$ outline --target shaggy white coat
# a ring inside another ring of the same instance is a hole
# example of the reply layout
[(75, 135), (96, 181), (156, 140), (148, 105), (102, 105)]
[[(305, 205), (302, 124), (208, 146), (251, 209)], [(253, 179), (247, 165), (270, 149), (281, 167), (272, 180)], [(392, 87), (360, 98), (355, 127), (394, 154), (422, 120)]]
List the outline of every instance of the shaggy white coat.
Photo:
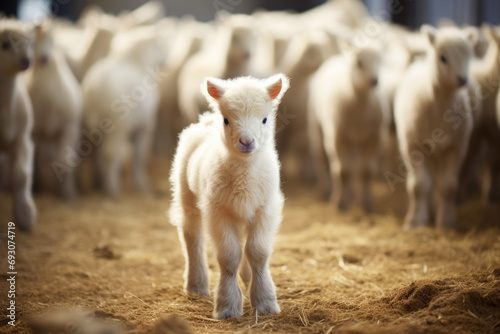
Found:
[(369, 47), (358, 49), (347, 43), (343, 43), (343, 55), (335, 56), (323, 64), (312, 78), (309, 87), (309, 135), (317, 176), (317, 181), (325, 194), (329, 191), (330, 182), (328, 171), (322, 157), (326, 153), (333, 186), (331, 201), (339, 210), (346, 210), (351, 203), (354, 185), (360, 182), (362, 186), (362, 203), (366, 211), (371, 211), (370, 183), (375, 170), (379, 150), (387, 130), (388, 120), (388, 109), (387, 102), (377, 88), (381, 58), (377, 49)]
[(275, 288), (269, 269), (269, 260), (272, 250), (273, 240), (281, 222), (284, 199), (280, 187), (280, 166), (274, 140), (276, 109), (283, 95), (289, 86), (287, 77), (280, 74), (264, 80), (245, 77), (225, 81), (208, 77), (201, 89), (214, 112), (201, 115), (199, 122), (188, 127), (181, 134), (170, 176), (173, 196), (169, 213), (171, 223), (178, 227), (180, 240), (186, 257), (185, 288), (187, 293), (209, 295), (208, 275), (205, 261), (203, 229), (207, 230), (215, 245), (217, 260), (220, 267), (220, 277), (215, 298), (214, 317), (220, 320), (242, 315), (242, 298), (237, 279), (238, 268), (242, 265), (241, 276), (246, 283), (250, 281), (249, 290), (251, 303), (260, 314), (279, 313), (280, 308), (277, 302)]
[(459, 172), (468, 147), (473, 124), (468, 92), (464, 85), (469, 76), (469, 64), (473, 54), (471, 40), (475, 38), (455, 28), (445, 28), (438, 30), (424, 25), (422, 29), (429, 42), (426, 59), (411, 66), (396, 93), (395, 102), (395, 117), (397, 133), (402, 157), (408, 171), (406, 183), (410, 202), (409, 207), (404, 223), (404, 228), (409, 229), (427, 225), (431, 220), (432, 199), (435, 193), (436, 215), (436, 225), (441, 228), (456, 228), (455, 200)]
[(66, 164), (66, 157), (68, 153), (68, 148), (75, 150), (76, 144), (80, 137), (82, 101), (81, 87), (68, 66), (63, 55), (53, 43), (51, 22), (46, 22), (41, 26), (37, 27), (34, 51), (34, 66), (25, 74), (25, 81), (33, 104), (35, 119), (34, 133), (37, 149), (35, 164), (35, 181), (46, 187), (47, 183), (43, 184), (43, 175), (42, 170), (46, 167), (51, 169), (50, 175), (54, 176), (53, 180), (58, 186), (58, 192), (66, 200), (74, 199), (77, 194), (75, 179), (75, 172), (63, 172), (57, 169), (55, 162)]

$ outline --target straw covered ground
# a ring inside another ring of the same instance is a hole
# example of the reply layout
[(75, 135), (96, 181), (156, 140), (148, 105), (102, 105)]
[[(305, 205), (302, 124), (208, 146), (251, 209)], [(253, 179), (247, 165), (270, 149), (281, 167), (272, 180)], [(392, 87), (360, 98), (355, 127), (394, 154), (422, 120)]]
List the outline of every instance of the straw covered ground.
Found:
[[(2, 316), (0, 332), (9, 333), (28, 333), (30, 319), (55, 309), (79, 307), (103, 318), (113, 319), (123, 324), (129, 333), (209, 333), (230, 332), (340, 333), (500, 333), (500, 207), (486, 207), (478, 201), (467, 203), (459, 208), (461, 230), (456, 232), (444, 232), (428, 228), (405, 233), (400, 232), (401, 219), (406, 207), (405, 193), (400, 189), (392, 194), (382, 182), (376, 185), (376, 213), (368, 216), (354, 210), (346, 214), (339, 214), (322, 202), (310, 187), (286, 183), (284, 187), (287, 198), (282, 227), (277, 238), (271, 265), (282, 313), (270, 316), (257, 316), (246, 298), (244, 302), (244, 316), (226, 321), (214, 321), (211, 315), (213, 304), (211, 298), (191, 297), (182, 292), (182, 276), (184, 261), (174, 227), (165, 218), (169, 197), (166, 160), (154, 159), (151, 166), (153, 189), (149, 194), (138, 194), (129, 189), (117, 199), (109, 199), (97, 194), (86, 193), (75, 203), (64, 203), (51, 196), (36, 196), (39, 213), (37, 229), (31, 234), (17, 233), (16, 327), (8, 326), (6, 318)], [(5, 312), (7, 302), (5, 233), (11, 210), (11, 199), (4, 192), (0, 197), (2, 291), (1, 310)], [(219, 274), (210, 249), (209, 262), (212, 288)]]

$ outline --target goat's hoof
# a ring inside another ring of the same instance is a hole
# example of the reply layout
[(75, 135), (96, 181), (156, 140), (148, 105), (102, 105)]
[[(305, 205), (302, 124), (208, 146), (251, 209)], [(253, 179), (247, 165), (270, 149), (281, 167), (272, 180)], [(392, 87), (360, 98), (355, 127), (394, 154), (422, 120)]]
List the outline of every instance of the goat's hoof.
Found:
[(243, 315), (242, 309), (240, 308), (226, 308), (220, 311), (214, 311), (214, 318), (221, 320), (229, 319), (234, 317), (238, 317)]
[(190, 295), (209, 296), (210, 296), (210, 293), (208, 287), (193, 286), (189, 286), (185, 288), (185, 292)]
[(35, 205), (32, 201), (24, 201), (19, 203), (16, 203), (15, 208), (15, 220), (18, 227), (22, 230), (26, 232), (31, 232), (33, 229), (35, 224), (37, 212)]
[(276, 314), (281, 312), (281, 310), (276, 300), (267, 300), (259, 303), (256, 306), (257, 311), (259, 315), (261, 315)]

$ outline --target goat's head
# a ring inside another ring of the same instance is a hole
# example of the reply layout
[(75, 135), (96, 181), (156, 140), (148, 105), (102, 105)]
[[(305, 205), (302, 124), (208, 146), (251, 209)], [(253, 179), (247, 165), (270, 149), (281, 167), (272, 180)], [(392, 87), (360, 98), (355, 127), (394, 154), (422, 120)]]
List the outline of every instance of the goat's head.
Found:
[(284, 74), (278, 74), (267, 79), (261, 80), (249, 77), (243, 77), (232, 80), (222, 80), (208, 77), (202, 87), (202, 91), (213, 109), (221, 114), (221, 134), (223, 141), (230, 152), (241, 157), (251, 156), (267, 144), (274, 145), (274, 132), (276, 119), (276, 110), (281, 99), (289, 86), (289, 80)]

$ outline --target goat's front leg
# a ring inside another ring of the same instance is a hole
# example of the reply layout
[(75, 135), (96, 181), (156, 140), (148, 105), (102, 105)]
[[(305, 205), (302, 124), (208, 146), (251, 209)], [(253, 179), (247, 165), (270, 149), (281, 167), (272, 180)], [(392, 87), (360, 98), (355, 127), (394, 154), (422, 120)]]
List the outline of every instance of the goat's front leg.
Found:
[(409, 166), (406, 186), (409, 197), (409, 206), (408, 211), (405, 217), (403, 228), (404, 230), (408, 230), (425, 226), (428, 224), (429, 218), (429, 199), (431, 196), (431, 178), (427, 169), (426, 166), (416, 166), (418, 167)]
[(435, 177), (436, 189), (436, 202), (437, 206), (436, 219), (436, 226), (440, 228), (445, 228), (454, 229), (458, 227), (458, 223), (456, 215), (456, 209), (455, 204), (456, 194), (458, 187), (458, 181), (461, 163), (460, 157), (458, 153), (454, 154), (450, 153), (441, 157), (440, 163), (436, 171)]
[(281, 220), (281, 212), (276, 211), (274, 215), (262, 211), (258, 212), (253, 222), (250, 223), (248, 237), (245, 247), (245, 254), (252, 271), (250, 287), (250, 298), (252, 306), (256, 308), (260, 315), (280, 313), (280, 308), (277, 302), (276, 290), (269, 268), (269, 261), (272, 250), (274, 236)]
[(14, 195), (14, 210), (15, 218), (21, 230), (30, 231), (33, 229), (36, 220), (37, 210), (31, 192), (33, 168), (34, 147), (28, 134), (19, 141), (19, 145), (12, 150), (10, 156), (12, 179)]
[(211, 236), (215, 244), (217, 260), (220, 268), (220, 278), (215, 296), (214, 318), (219, 319), (226, 319), (242, 315), (242, 297), (237, 278), (239, 265), (241, 260), (242, 251), (240, 246), (238, 229), (226, 219), (221, 219), (219, 215), (210, 219), (209, 227)]

